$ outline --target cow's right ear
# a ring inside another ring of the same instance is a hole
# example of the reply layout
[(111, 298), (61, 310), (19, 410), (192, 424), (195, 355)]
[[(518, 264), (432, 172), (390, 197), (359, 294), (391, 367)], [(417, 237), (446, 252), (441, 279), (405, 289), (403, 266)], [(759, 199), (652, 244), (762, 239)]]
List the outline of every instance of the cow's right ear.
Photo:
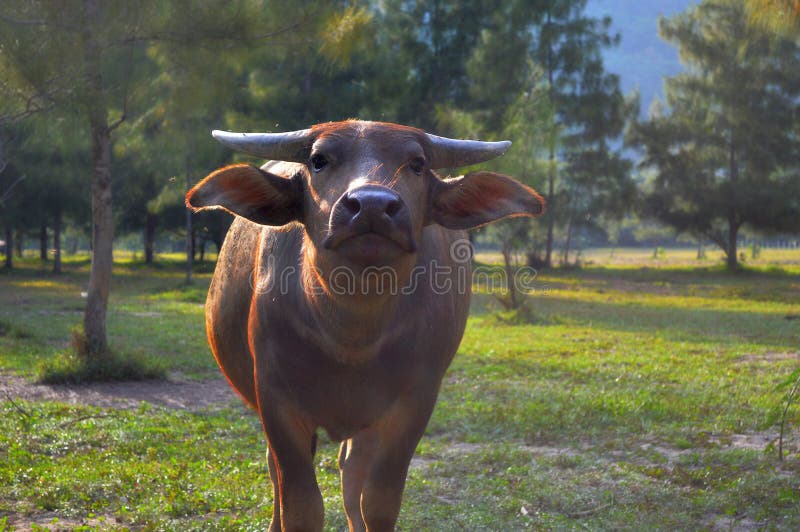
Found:
[(235, 164), (216, 170), (193, 187), (186, 195), (186, 206), (195, 212), (207, 209), (222, 209), (262, 225), (278, 226), (300, 220), (302, 215), (302, 188), (297, 179), (284, 178), (245, 164)]

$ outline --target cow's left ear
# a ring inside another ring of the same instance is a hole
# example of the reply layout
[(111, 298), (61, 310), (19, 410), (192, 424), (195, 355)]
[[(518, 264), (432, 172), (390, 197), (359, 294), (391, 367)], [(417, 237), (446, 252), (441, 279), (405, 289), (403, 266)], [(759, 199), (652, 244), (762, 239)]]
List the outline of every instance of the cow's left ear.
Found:
[(207, 209), (223, 209), (262, 225), (280, 226), (302, 218), (302, 188), (296, 179), (284, 178), (245, 164), (235, 164), (216, 170), (193, 187), (186, 195), (186, 206), (195, 212)]
[(545, 200), (533, 189), (507, 176), (490, 172), (479, 171), (470, 173), (460, 177), (438, 181), (432, 191), (429, 220), (450, 229), (472, 229), (507, 217), (524, 216), (539, 216), (545, 212)]

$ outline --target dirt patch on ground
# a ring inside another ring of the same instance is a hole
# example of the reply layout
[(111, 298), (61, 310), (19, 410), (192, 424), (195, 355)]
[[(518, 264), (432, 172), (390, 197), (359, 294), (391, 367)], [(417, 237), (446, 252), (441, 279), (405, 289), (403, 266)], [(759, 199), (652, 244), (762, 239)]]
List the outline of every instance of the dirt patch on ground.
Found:
[[(777, 445), (779, 434), (778, 429), (774, 427), (763, 431), (756, 431), (734, 434), (721, 434), (707, 433), (703, 434), (703, 441), (697, 446), (686, 448), (677, 448), (654, 441), (640, 444), (637, 449), (605, 451), (598, 456), (593, 456), (593, 460), (599, 463), (612, 464), (618, 462), (630, 462), (648, 466), (673, 465), (685, 456), (714, 449), (732, 449), (765, 452), (770, 444)], [(493, 445), (485, 443), (449, 442), (438, 456), (431, 457), (415, 455), (411, 463), (411, 468), (422, 468), (430, 466), (437, 460), (483, 452)], [(593, 448), (593, 444), (587, 443), (572, 447), (539, 446), (529, 445), (521, 442), (514, 447), (518, 450), (530, 453), (532, 457), (553, 459), (572, 458), (588, 455)], [(800, 431), (789, 431), (784, 437), (784, 446), (789, 453), (793, 452), (800, 437)]]
[(787, 360), (795, 360), (800, 362), (800, 352), (792, 351), (769, 351), (769, 352), (758, 354), (751, 354), (740, 356), (737, 362), (741, 363), (772, 362)]
[(8, 373), (0, 373), (0, 400), (17, 400), (34, 401), (41, 400), (115, 408), (137, 408), (143, 402), (168, 408), (197, 410), (212, 407), (226, 406), (240, 401), (223, 377), (201, 381), (193, 381), (176, 377), (161, 381), (95, 383), (84, 385), (49, 385), (35, 384), (24, 378)]
[(54, 512), (47, 512), (28, 517), (14, 521), (14, 515), (10, 516), (9, 524), (15, 532), (26, 532), (43, 529), (52, 532), (67, 532), (77, 530), (116, 530), (125, 525), (112, 516), (106, 516), (81, 519), (71, 519), (59, 516)]

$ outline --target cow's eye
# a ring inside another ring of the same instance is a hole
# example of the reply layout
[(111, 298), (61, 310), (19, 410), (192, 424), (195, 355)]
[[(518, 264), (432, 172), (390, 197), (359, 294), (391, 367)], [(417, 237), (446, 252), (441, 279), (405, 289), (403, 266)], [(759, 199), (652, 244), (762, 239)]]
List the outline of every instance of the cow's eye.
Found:
[(422, 174), (425, 164), (425, 160), (421, 157), (415, 157), (409, 161), (408, 165), (411, 170), (418, 175)]
[(328, 165), (328, 159), (324, 155), (320, 154), (313, 154), (310, 159), (310, 164), (314, 172), (319, 172)]

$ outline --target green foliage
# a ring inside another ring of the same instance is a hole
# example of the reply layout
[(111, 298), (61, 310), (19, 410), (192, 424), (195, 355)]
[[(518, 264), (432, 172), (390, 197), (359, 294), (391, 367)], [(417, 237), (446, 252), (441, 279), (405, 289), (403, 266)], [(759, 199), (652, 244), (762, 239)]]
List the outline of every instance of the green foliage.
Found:
[(164, 213), (167, 209), (176, 207), (183, 206), (185, 191), (179, 186), (171, 186), (170, 182), (161, 189), (157, 196), (146, 202), (147, 211), (153, 214), (159, 214)]
[(353, 57), (357, 53), (362, 54), (366, 53), (365, 44), (369, 41), (368, 37), (370, 30), (375, 30), (371, 25), (374, 16), (366, 7), (351, 5), (341, 12), (335, 13), (329, 18), (321, 32), (321, 42), (319, 46), (319, 52), (333, 62), (343, 67), (349, 66)]

